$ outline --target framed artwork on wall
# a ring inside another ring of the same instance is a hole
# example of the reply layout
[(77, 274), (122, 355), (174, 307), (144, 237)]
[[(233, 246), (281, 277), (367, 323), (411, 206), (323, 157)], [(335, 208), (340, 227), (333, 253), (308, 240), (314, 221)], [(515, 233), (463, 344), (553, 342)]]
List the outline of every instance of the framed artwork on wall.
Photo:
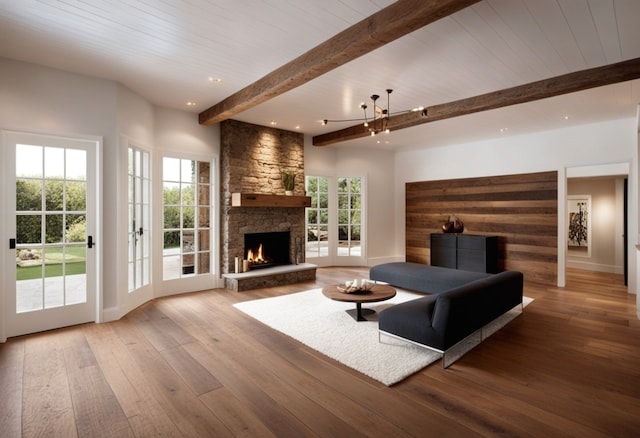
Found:
[(568, 195), (568, 206), (567, 210), (568, 216), (568, 238), (567, 247), (569, 255), (574, 256), (591, 257), (591, 195)]

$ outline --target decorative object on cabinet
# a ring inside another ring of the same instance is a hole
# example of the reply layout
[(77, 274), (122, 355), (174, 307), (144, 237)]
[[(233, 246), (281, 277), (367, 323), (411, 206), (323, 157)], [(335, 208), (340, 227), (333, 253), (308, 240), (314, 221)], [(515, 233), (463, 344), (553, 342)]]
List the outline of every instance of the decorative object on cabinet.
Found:
[(462, 233), (464, 230), (464, 226), (463, 222), (459, 219), (457, 215), (454, 214), (449, 216), (448, 220), (442, 225), (442, 229), (443, 233)]

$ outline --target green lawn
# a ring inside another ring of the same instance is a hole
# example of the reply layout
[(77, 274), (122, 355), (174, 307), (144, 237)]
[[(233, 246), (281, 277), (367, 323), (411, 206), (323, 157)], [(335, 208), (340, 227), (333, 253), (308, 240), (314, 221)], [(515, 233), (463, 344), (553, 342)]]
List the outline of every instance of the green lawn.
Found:
[[(66, 260), (63, 260), (62, 248), (47, 248), (45, 259), (45, 277), (50, 277), (61, 276), (63, 271), (63, 262), (66, 269), (65, 274), (68, 275), (82, 274), (86, 273), (86, 265), (85, 261), (86, 247), (67, 247)], [(42, 278), (42, 267), (40, 263), (34, 266), (17, 267), (16, 277), (18, 281), (23, 280)]]

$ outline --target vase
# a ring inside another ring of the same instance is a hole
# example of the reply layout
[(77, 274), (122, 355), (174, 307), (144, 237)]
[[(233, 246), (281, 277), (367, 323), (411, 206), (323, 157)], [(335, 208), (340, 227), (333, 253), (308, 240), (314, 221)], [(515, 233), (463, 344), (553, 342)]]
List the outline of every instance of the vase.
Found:
[(445, 233), (456, 233), (458, 234), (464, 232), (464, 225), (462, 221), (455, 215), (450, 215), (449, 220), (442, 225), (442, 231)]

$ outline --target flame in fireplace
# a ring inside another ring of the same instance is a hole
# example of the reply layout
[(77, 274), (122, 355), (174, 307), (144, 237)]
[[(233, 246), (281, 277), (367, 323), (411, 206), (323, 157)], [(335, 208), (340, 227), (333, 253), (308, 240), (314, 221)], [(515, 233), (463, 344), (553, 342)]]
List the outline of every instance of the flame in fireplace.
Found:
[(264, 263), (265, 261), (263, 257), (262, 250), (262, 244), (260, 244), (257, 252), (255, 256), (254, 255), (252, 249), (249, 249), (248, 252), (247, 258), (249, 262), (254, 263)]

